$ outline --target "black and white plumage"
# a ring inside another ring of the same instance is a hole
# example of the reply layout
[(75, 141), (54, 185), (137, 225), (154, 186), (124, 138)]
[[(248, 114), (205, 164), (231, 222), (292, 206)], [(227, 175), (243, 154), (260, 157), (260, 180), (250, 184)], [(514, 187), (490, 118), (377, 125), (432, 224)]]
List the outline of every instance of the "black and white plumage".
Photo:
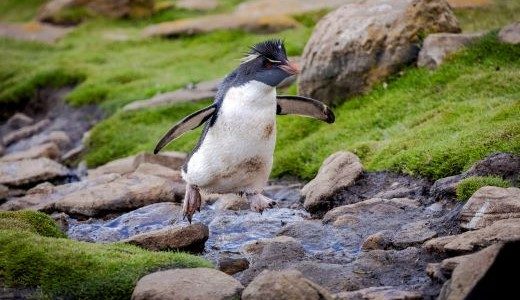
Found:
[(261, 194), (271, 172), (276, 136), (276, 115), (294, 114), (312, 117), (330, 123), (334, 123), (334, 113), (320, 101), (299, 96), (276, 96), (276, 86), (298, 72), (297, 67), (288, 61), (283, 43), (278, 40), (270, 40), (252, 46), (241, 64), (223, 80), (219, 88), (213, 104), (188, 116), (173, 126), (159, 142), (154, 150), (155, 154), (170, 142), (184, 133), (204, 124), (204, 129), (198, 143), (183, 166), (182, 177), (187, 183), (186, 195), (184, 201), (183, 210), (189, 221), (196, 210), (200, 210), (201, 200), (199, 190), (211, 193), (235, 193), (244, 194), (251, 202), (251, 209), (261, 212), (275, 203)]

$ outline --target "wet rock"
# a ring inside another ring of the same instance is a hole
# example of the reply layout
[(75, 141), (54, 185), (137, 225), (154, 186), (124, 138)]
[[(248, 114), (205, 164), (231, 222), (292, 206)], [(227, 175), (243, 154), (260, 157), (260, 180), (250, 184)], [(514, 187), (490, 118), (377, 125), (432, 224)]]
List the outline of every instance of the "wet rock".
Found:
[(72, 29), (68, 28), (39, 23), (37, 22), (30, 22), (26, 23), (0, 23), (0, 36), (19, 40), (28, 41), (34, 41), (46, 43), (51, 44), (56, 42), (66, 36)]
[(331, 208), (330, 198), (336, 194), (340, 190), (353, 185), (354, 182), (363, 171), (363, 167), (359, 159), (355, 154), (348, 152), (337, 152), (327, 158), (323, 163), (318, 172), (317, 176), (301, 189), (301, 193), (305, 196), (304, 207), (312, 213), (317, 213), (321, 211), (326, 211)]
[(7, 210), (19, 210), (23, 209), (36, 210), (45, 210), (46, 208), (52, 212), (52, 205), (57, 201), (64, 197), (64, 196), (79, 190), (88, 188), (97, 185), (110, 182), (120, 177), (118, 174), (111, 174), (109, 175), (105, 175), (92, 179), (56, 186), (48, 182), (42, 183), (27, 191), (26, 195), (22, 197), (12, 199), (0, 206), (0, 209)]
[(126, 240), (123, 241), (149, 250), (158, 251), (165, 251), (170, 250), (181, 251), (202, 252), (204, 248), (204, 245), (209, 235), (209, 230), (207, 226), (203, 224), (198, 223), (196, 224), (190, 224), (186, 226), (181, 226), (169, 227), (153, 231), (140, 234), (133, 236)]
[(520, 218), (520, 188), (505, 188), (486, 186), (476, 191), (466, 203), (462, 209), (460, 219), (462, 228), (470, 230), (480, 229), (490, 225), (499, 220), (511, 218)]
[(331, 300), (335, 298), (324, 288), (306, 278), (299, 272), (294, 270), (274, 271), (266, 271), (261, 272), (247, 287), (242, 294), (242, 299), (247, 300), (280, 299), (294, 299), (321, 300), (326, 299)]
[(488, 156), (482, 160), (476, 163), (466, 172), (464, 174), (465, 177), (476, 176), (499, 176), (510, 181), (518, 183), (520, 179), (520, 156), (515, 154), (507, 153), (495, 153)]
[(296, 27), (300, 24), (291, 17), (282, 15), (266, 16), (257, 17), (244, 15), (234, 15), (231, 17), (228, 15), (212, 15), (203, 18), (187, 19), (161, 23), (155, 25), (151, 25), (144, 29), (143, 34), (146, 37), (173, 37), (185, 35), (191, 35), (205, 33), (218, 30), (240, 29), (256, 33), (272, 33)]
[(157, 164), (149, 163), (141, 163), (134, 172), (137, 173), (147, 175), (153, 175), (165, 178), (173, 181), (180, 182), (182, 181), (182, 179), (180, 171), (174, 170)]
[(159, 154), (143, 153), (138, 154), (134, 159), (133, 163), (133, 167), (136, 168), (143, 163), (147, 163), (159, 165), (172, 169), (176, 170), (180, 170), (185, 161), (187, 157), (186, 153), (171, 151), (166, 151)]
[(520, 22), (516, 22), (502, 28), (499, 33), (499, 38), (502, 42), (512, 44), (520, 44)]
[(239, 195), (235, 194), (224, 194), (226, 195), (221, 195), (218, 199), (215, 204), (215, 208), (219, 209), (220, 210), (234, 210), (232, 211), (245, 210), (250, 209), (250, 205), (247, 200), (243, 197)]
[(392, 234), (388, 231), (381, 231), (374, 234), (368, 236), (363, 242), (361, 248), (366, 251), (374, 250), (379, 249), (386, 249), (388, 248), (391, 241)]
[(23, 151), (15, 152), (6, 155), (0, 158), (0, 162), (11, 162), (29, 159), (48, 158), (54, 160), (60, 157), (60, 150), (56, 144), (50, 142), (40, 145), (38, 145)]
[(145, 175), (138, 173), (132, 173), (120, 177), (111, 182), (94, 186), (71, 193), (58, 200), (50, 207), (44, 209), (64, 212), (70, 215), (77, 215), (87, 217), (103, 216), (110, 213), (123, 212), (128, 211), (151, 204), (161, 202), (179, 202), (184, 196), (186, 186), (182, 183), (176, 182), (152, 175)]
[(239, 299), (242, 291), (243, 287), (236, 279), (224, 273), (214, 269), (204, 268), (193, 268), (189, 269), (175, 269), (157, 272), (145, 276), (139, 280), (132, 294), (132, 300), (165, 299), (219, 300)]
[(24, 127), (14, 131), (7, 134), (3, 137), (3, 144), (7, 146), (13, 143), (37, 133), (42, 130), (50, 124), (50, 120), (46, 119), (40, 121), (35, 124), (27, 126)]
[(34, 123), (34, 119), (22, 113), (16, 113), (11, 117), (10, 117), (6, 123), (11, 129), (19, 129), (23, 127), (28, 126)]
[(154, 6), (154, 1), (150, 0), (119, 0), (115, 1), (105, 0), (54, 0), (47, 3), (41, 7), (36, 18), (40, 21), (62, 25), (68, 25), (76, 23), (82, 20), (74, 19), (69, 19), (65, 17), (70, 11), (85, 10), (85, 15), (98, 15), (113, 18), (136, 17), (142, 17), (149, 16), (152, 14)]
[(488, 247), (474, 254), (466, 256), (454, 269), (451, 280), (446, 283), (446, 289), (445, 294), (440, 296), (439, 299), (466, 299), (469, 293), (483, 276), (493, 263), (502, 246), (501, 244), (497, 244)]
[(356, 291), (339, 293), (335, 295), (336, 300), (397, 300), (418, 300), (423, 299), (422, 295), (419, 292), (403, 290), (403, 289), (399, 287), (385, 286), (380, 287), (372, 287)]
[(457, 20), (446, 1), (408, 0), (393, 1), (390, 6), (386, 0), (370, 0), (346, 4), (324, 17), (317, 25), (303, 52), (303, 64), (299, 82), (299, 90), (304, 95), (323, 100), (330, 104), (342, 103), (347, 97), (364, 92), (377, 82), (398, 71), (404, 66), (413, 62), (417, 59), (419, 39), (423, 33), (448, 32), (461, 32)]
[(149, 99), (134, 101), (123, 108), (123, 110), (128, 111), (168, 105), (185, 102), (211, 99), (215, 97), (218, 86), (222, 80), (218, 79), (205, 82), (203, 82), (177, 90), (170, 92), (159, 94)]
[(220, 254), (218, 261), (218, 269), (226, 274), (231, 275), (238, 273), (249, 268), (249, 262), (246, 258), (239, 255), (228, 252)]
[(428, 221), (419, 221), (403, 225), (392, 237), (392, 246), (397, 249), (402, 249), (413, 246), (418, 246), (428, 240), (433, 238), (437, 236), (437, 232), (431, 229)]
[(514, 219), (509, 219), (496, 221), (492, 225), (476, 230), (467, 232), (457, 235), (435, 238), (426, 242), (424, 248), (432, 252), (443, 252), (464, 254), (476, 251), (498, 242), (505, 242), (520, 239), (520, 221), (519, 217)]
[(444, 60), (447, 57), (451, 54), (456, 52), (473, 42), (484, 35), (484, 33), (462, 33), (458, 34), (448, 33), (436, 33), (428, 35), (424, 41), (423, 46), (419, 54), (417, 65), (420, 67), (426, 67), (433, 69), (439, 66)]
[(68, 174), (68, 170), (60, 164), (47, 158), (39, 158), (37, 159), (31, 159), (9, 162), (0, 162), (0, 184), (16, 187), (25, 186), (32, 184), (65, 176)]
[(190, 10), (201, 10), (203, 11), (216, 9), (218, 5), (218, 1), (216, 0), (180, 0), (175, 3), (175, 7)]
[(182, 208), (177, 204), (169, 202), (159, 203), (151, 204), (122, 215), (114, 219), (106, 221), (102, 220), (91, 220), (84, 222), (80, 222), (71, 220), (67, 234), (70, 238), (83, 241), (94, 242), (116, 242), (143, 233), (159, 230), (172, 225), (182, 222)]
[(435, 181), (431, 188), (430, 192), (432, 196), (436, 199), (454, 199), (456, 196), (456, 188), (458, 184), (464, 177), (461, 173), (460, 175), (456, 175), (444, 178), (439, 179)]
[(274, 238), (258, 240), (254, 242), (244, 245), (244, 252), (249, 255), (259, 257), (261, 261), (266, 261), (270, 264), (277, 262), (287, 261), (302, 258), (305, 253), (303, 246), (295, 238), (284, 236), (279, 236)]

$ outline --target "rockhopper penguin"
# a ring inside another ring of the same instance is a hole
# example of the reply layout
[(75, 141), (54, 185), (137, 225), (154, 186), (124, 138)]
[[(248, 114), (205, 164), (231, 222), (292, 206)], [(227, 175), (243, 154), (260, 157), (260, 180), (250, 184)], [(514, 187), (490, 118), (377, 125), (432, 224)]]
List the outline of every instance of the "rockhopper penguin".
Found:
[(213, 104), (186, 117), (172, 127), (158, 143), (153, 153), (157, 153), (170, 142), (183, 134), (204, 124), (203, 132), (196, 146), (188, 157), (182, 169), (182, 177), (187, 183), (186, 192), (183, 204), (183, 212), (190, 222), (196, 210), (200, 211), (201, 201), (200, 190), (210, 193), (235, 193), (246, 196), (250, 202), (252, 210), (260, 212), (273, 206), (275, 202), (261, 194), (271, 172), (276, 136), (276, 115), (294, 114), (312, 117), (332, 124), (335, 119), (333, 112), (320, 101), (300, 96), (276, 96), (276, 87), (284, 81), (298, 73), (297, 66), (288, 61), (283, 41), (277, 40), (268, 40), (252, 46), (240, 65), (224, 79), (219, 88)]

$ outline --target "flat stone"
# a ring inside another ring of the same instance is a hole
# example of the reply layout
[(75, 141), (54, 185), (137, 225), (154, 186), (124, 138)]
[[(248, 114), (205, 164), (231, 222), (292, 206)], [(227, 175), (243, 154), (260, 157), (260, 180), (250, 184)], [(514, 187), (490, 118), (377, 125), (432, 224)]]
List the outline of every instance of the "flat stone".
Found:
[(0, 162), (0, 184), (16, 187), (31, 184), (66, 176), (69, 172), (65, 167), (58, 163), (47, 158), (40, 158), (36, 159), (30, 159), (8, 162)]
[(182, 182), (181, 172), (177, 170), (173, 170), (169, 168), (157, 164), (149, 163), (141, 163), (134, 172), (137, 173), (147, 175), (153, 175), (161, 177), (177, 182)]
[(348, 3), (333, 11), (319, 21), (303, 52), (302, 58), (303, 62), (298, 82), (299, 92), (303, 95), (324, 101), (328, 104), (340, 104), (352, 96), (366, 92), (375, 84), (400, 71), (402, 67), (415, 62), (417, 58), (419, 40), (421, 32), (447, 32), (456, 33), (460, 31), (457, 19), (446, 1), (415, 0), (395, 0), (390, 3), (386, 0), (367, 0)]
[(493, 224), (478, 230), (470, 231), (457, 235), (435, 238), (426, 242), (423, 246), (426, 249), (433, 252), (443, 252), (465, 254), (477, 251), (495, 243), (502, 242), (513, 241), (520, 238), (520, 218), (508, 219), (496, 221)]
[(48, 158), (54, 160), (60, 157), (60, 150), (56, 144), (51, 142), (43, 144), (34, 146), (26, 150), (11, 153), (3, 156), (0, 159), (1, 162), (10, 162), (28, 159)]
[(51, 44), (56, 42), (61, 39), (69, 33), (73, 28), (60, 27), (36, 22), (30, 22), (28, 23), (20, 23), (14, 24), (4, 23), (0, 23), (0, 36), (19, 40), (30, 41), (35, 41), (47, 43)]
[(489, 186), (485, 186), (476, 191), (466, 203), (462, 209), (460, 217), (460, 226), (465, 229), (469, 230), (480, 229), (490, 225), (499, 220), (511, 218), (520, 218), (520, 188), (504, 188)]
[(218, 263), (218, 269), (226, 274), (231, 275), (238, 273), (249, 268), (249, 261), (244, 257), (237, 254), (224, 253), (219, 256)]
[(113, 181), (73, 192), (54, 202), (52, 206), (46, 207), (45, 210), (65, 212), (70, 215), (78, 215), (87, 217), (102, 216), (111, 213), (128, 211), (154, 203), (165, 202), (178, 202), (184, 197), (185, 189), (185, 184), (169, 180), (158, 176), (136, 173), (132, 173), (119, 177)]
[(435, 33), (427, 36), (419, 53), (417, 64), (420, 67), (427, 67), (431, 69), (437, 68), (449, 55), (458, 51), (484, 35), (484, 33), (461, 33), (457, 34), (451, 33)]
[(202, 300), (220, 300), (239, 299), (242, 291), (243, 287), (236, 279), (224, 273), (214, 269), (204, 268), (193, 268), (189, 269), (175, 269), (157, 272), (145, 276), (139, 280), (133, 292), (131, 300), (156, 300), (179, 299)]
[(136, 170), (141, 163), (149, 163), (159, 165), (175, 170), (180, 170), (185, 161), (187, 157), (187, 154), (182, 152), (168, 151), (164, 151), (159, 154), (143, 153), (138, 154), (134, 159), (133, 166)]
[(107, 163), (94, 169), (88, 170), (88, 175), (91, 179), (102, 175), (109, 174), (113, 174), (113, 173), (122, 175), (130, 173), (135, 170), (134, 161), (136, 156), (130, 156), (114, 160)]
[(179, 251), (202, 252), (204, 249), (204, 245), (209, 236), (209, 230), (207, 226), (199, 223), (183, 226), (169, 227), (153, 231), (140, 234), (133, 236), (126, 240), (123, 241), (149, 250), (158, 251), (168, 251), (172, 250)]
[(247, 300), (281, 299), (331, 300), (335, 298), (324, 288), (306, 278), (299, 272), (295, 270), (271, 271), (266, 270), (259, 274), (247, 287), (242, 294), (242, 299)]
[(7, 146), (22, 139), (26, 138), (39, 132), (49, 125), (50, 124), (50, 120), (46, 119), (44, 119), (32, 125), (26, 126), (17, 130), (14, 131), (7, 134), (3, 137), (3, 144)]
[(520, 44), (520, 22), (516, 22), (502, 28), (499, 33), (499, 38), (502, 42), (517, 45), (515, 44)]
[(179, 0), (175, 2), (175, 7), (183, 9), (192, 10), (199, 10), (203, 11), (216, 9), (218, 5), (218, 1), (216, 0)]
[(10, 117), (6, 123), (11, 129), (19, 129), (23, 127), (28, 126), (34, 123), (34, 119), (22, 113), (16, 113), (11, 117)]
[(344, 292), (335, 294), (336, 300), (359, 300), (363, 299), (384, 300), (418, 300), (423, 299), (422, 294), (414, 291), (403, 290), (399, 287), (383, 286), (381, 287), (372, 287), (350, 292)]
[(326, 211), (331, 208), (330, 198), (334, 196), (338, 191), (354, 184), (355, 181), (362, 172), (363, 167), (358, 157), (351, 152), (337, 152), (330, 156), (324, 161), (315, 178), (302, 188), (301, 192), (305, 197), (304, 206), (309, 212), (314, 213), (321, 211)]

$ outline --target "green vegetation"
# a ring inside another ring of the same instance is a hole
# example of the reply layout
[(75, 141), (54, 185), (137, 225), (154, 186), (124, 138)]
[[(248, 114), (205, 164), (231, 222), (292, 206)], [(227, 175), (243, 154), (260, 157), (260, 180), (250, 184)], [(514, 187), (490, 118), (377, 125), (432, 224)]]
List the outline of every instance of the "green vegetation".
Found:
[(123, 244), (96, 244), (74, 241), (66, 239), (49, 216), (36, 212), (23, 211), (19, 212), (0, 212), (0, 276), (6, 286), (29, 287), (38, 287), (45, 297), (51, 298), (80, 299), (129, 299), (137, 280), (144, 275), (159, 269), (178, 267), (212, 267), (209, 262), (201, 258), (189, 254), (173, 252), (153, 252), (144, 250), (134, 246)]
[(491, 0), (492, 4), (481, 7), (472, 8), (456, 9), (454, 10), (463, 30), (469, 32), (497, 29), (501, 27), (520, 20), (520, 1), (510, 0)]
[(457, 185), (456, 191), (457, 199), (464, 202), (468, 200), (477, 190), (485, 186), (494, 186), (506, 188), (511, 186), (511, 183), (499, 177), (491, 176), (482, 177), (478, 176), (473, 176), (475, 177), (470, 177), (463, 180)]

